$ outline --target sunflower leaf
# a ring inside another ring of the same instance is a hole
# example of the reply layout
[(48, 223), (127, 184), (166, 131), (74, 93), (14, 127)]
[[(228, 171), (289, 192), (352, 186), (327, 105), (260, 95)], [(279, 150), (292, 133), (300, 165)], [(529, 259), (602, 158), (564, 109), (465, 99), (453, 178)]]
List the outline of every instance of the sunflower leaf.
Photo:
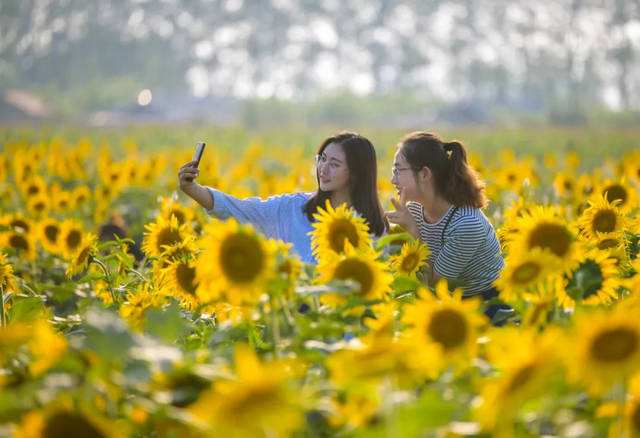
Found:
[(402, 232), (400, 233), (395, 233), (389, 234), (380, 238), (376, 240), (374, 246), (376, 250), (379, 250), (385, 246), (397, 241), (411, 241), (415, 239), (407, 232)]

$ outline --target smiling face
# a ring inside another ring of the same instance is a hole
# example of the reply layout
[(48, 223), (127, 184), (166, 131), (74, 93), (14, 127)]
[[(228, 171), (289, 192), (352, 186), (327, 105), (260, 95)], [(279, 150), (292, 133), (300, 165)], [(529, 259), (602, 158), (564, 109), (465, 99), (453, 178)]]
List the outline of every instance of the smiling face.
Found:
[(396, 189), (396, 193), (401, 202), (416, 201), (420, 200), (421, 190), (413, 170), (402, 153), (400, 147), (395, 153), (392, 171), (392, 177), (391, 181)]
[(341, 146), (336, 143), (330, 143), (317, 158), (317, 171), (320, 190), (324, 191), (333, 192), (348, 189), (349, 173), (345, 154)]

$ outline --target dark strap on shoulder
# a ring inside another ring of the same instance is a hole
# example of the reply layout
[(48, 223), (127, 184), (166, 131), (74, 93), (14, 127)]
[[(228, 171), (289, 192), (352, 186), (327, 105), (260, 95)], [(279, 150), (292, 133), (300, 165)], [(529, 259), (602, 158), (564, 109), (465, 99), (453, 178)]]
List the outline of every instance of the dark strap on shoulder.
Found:
[(445, 232), (449, 224), (459, 207), (455, 206), (452, 210), (450, 214), (448, 216), (444, 226), (441, 233), (441, 248), (444, 244), (444, 238)]

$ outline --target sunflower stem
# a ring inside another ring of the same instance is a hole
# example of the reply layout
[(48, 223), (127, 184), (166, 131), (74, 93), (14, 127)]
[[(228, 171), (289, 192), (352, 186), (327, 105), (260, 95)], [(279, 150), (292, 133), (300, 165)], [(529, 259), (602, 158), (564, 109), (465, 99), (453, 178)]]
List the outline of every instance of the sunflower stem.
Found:
[(270, 305), (271, 320), (273, 341), (274, 343), (274, 350), (276, 358), (281, 358), (280, 343), (280, 334), (278, 320), (278, 315), (275, 306), (275, 302), (272, 298), (270, 301), (271, 307)]
[(104, 274), (107, 282), (108, 288), (110, 294), (114, 304), (119, 304), (119, 301), (113, 289), (111, 275), (106, 265), (101, 261), (97, 257), (92, 258), (92, 262), (94, 262), (100, 267)]
[(625, 433), (625, 426), (624, 421), (625, 407), (627, 395), (627, 382), (626, 378), (621, 381), (620, 388), (621, 386), (620, 397), (620, 405), (618, 411), (618, 433), (620, 437), (630, 437), (629, 432)]
[(287, 322), (292, 329), (295, 328), (295, 322), (288, 305), (287, 300), (282, 297), (281, 295), (280, 300), (280, 304), (281, 306)]
[(4, 327), (6, 324), (5, 301), (4, 303), (4, 288), (2, 284), (0, 284), (0, 307), (1, 305), (0, 314), (0, 327)]
[(146, 282), (147, 281), (143, 275), (138, 271), (136, 269), (130, 268), (129, 271), (133, 273), (144, 282)]
[(319, 311), (320, 305), (318, 297), (315, 295), (312, 296), (313, 309), (315, 313), (318, 313)]

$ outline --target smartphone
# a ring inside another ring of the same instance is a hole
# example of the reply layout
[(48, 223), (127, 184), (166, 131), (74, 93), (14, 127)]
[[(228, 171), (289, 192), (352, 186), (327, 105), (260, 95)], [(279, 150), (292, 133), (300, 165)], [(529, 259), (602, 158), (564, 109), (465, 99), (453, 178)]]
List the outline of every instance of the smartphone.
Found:
[[(206, 144), (205, 142), (198, 142), (196, 145), (195, 151), (193, 156), (192, 161), (195, 161), (195, 167), (198, 168), (201, 159), (205, 148)], [(193, 181), (193, 178), (186, 178), (188, 182), (189, 181)]]
[(196, 162), (195, 166), (196, 168), (198, 167), (204, 151), (206, 144), (205, 142), (197, 142), (196, 147), (192, 160)]

